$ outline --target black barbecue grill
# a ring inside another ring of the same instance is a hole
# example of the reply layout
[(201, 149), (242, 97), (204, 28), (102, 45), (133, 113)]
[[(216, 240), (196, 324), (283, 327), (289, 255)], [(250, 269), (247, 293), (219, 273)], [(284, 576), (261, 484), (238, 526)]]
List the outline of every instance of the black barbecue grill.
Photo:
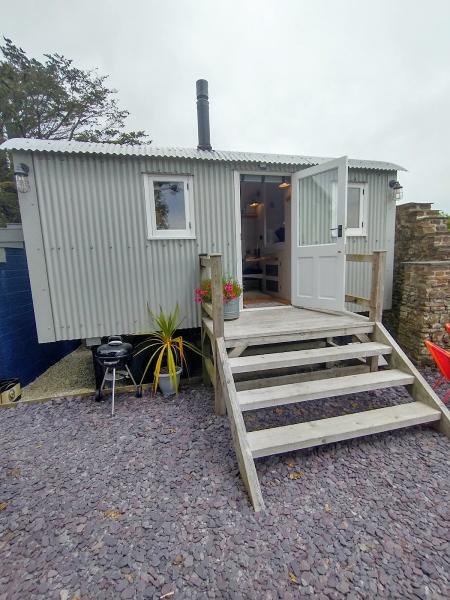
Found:
[(102, 398), (102, 393), (107, 380), (111, 381), (112, 393), (112, 405), (111, 412), (114, 416), (115, 400), (115, 385), (116, 379), (130, 378), (134, 385), (136, 390), (136, 397), (142, 397), (142, 386), (137, 384), (130, 370), (129, 366), (132, 356), (133, 348), (131, 344), (123, 342), (121, 336), (110, 336), (107, 344), (103, 344), (96, 349), (95, 353), (96, 361), (100, 364), (104, 371), (103, 379), (100, 388), (96, 389), (95, 399), (99, 402)]

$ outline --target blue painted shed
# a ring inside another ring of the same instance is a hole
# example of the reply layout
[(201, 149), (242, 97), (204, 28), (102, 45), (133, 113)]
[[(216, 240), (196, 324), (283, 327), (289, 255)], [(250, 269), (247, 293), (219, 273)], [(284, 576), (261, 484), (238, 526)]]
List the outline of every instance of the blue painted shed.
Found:
[(72, 351), (79, 345), (79, 341), (43, 343), (38, 342), (28, 268), (21, 226), (14, 224), (0, 229), (0, 379), (18, 378), (22, 386), (27, 385), (57, 361)]

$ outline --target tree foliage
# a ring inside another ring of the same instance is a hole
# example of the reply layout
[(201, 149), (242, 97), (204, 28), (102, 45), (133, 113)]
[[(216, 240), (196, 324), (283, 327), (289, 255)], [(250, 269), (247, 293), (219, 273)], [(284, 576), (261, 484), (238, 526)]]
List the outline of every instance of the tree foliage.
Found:
[(4, 57), (0, 64), (0, 128), (9, 137), (30, 137), (42, 139), (62, 139), (88, 141), (138, 144), (149, 141), (144, 131), (124, 132), (125, 121), (130, 112), (119, 108), (116, 90), (108, 88), (105, 84), (107, 77), (100, 75), (94, 70), (83, 70), (73, 66), (73, 61), (57, 53), (45, 55), (45, 62), (28, 57), (22, 48), (15, 46), (10, 39), (5, 38), (5, 44), (0, 47)]
[(6, 161), (0, 161), (0, 227), (5, 227), (7, 223), (16, 223), (20, 222), (20, 212), (17, 197), (16, 185), (14, 179), (13, 171)]
[[(57, 53), (46, 54), (44, 62), (28, 57), (23, 48), (17, 47), (9, 38), (4, 38), (5, 42), (0, 48), (4, 58), (0, 62), (0, 139), (18, 137), (61, 140), (72, 140), (136, 145), (151, 142), (144, 131), (125, 131), (125, 122), (130, 112), (119, 107), (116, 90), (106, 86), (107, 76), (101, 75), (95, 70), (83, 70), (74, 66), (73, 61)], [(4, 152), (0, 152), (0, 226), (7, 222), (20, 222), (20, 217), (13, 174)]]

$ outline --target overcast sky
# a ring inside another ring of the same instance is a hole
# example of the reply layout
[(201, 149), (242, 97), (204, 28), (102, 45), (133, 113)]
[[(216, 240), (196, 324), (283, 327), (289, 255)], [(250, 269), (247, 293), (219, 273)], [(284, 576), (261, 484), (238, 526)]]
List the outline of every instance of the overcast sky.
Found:
[(405, 188), (404, 201), (434, 202), (436, 207), (450, 212), (450, 0), (135, 0), (77, 0), (73, 2), (57, 0), (21, 0), (19, 11), (15, 2), (2, 2), (1, 32), (36, 58), (47, 52), (60, 52), (84, 68), (98, 67), (101, 73), (110, 74), (109, 84), (118, 89), (122, 106), (130, 111), (129, 129), (147, 129), (156, 145), (196, 147), (195, 79), (203, 78), (210, 80), (211, 145), (218, 149), (338, 156), (393, 161), (409, 169), (398, 176)]

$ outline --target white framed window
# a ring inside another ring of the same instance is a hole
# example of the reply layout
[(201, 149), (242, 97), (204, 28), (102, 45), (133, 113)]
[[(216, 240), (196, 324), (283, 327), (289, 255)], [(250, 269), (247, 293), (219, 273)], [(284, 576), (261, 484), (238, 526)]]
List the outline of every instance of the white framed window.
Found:
[(367, 231), (366, 223), (367, 217), (367, 183), (352, 183), (354, 182), (348, 184), (347, 195), (347, 211), (346, 234), (348, 236), (367, 236)]
[(193, 216), (192, 176), (163, 175), (144, 175), (144, 188), (146, 208), (148, 239), (195, 239), (195, 232)]
[[(356, 183), (350, 182), (347, 187), (346, 236), (367, 236), (367, 227), (366, 225), (368, 208), (367, 199), (368, 201), (367, 183)], [(332, 194), (333, 197), (332, 216), (333, 229), (337, 226), (336, 206), (337, 198), (337, 183), (333, 181)], [(337, 233), (333, 231), (331, 236), (336, 237)]]

